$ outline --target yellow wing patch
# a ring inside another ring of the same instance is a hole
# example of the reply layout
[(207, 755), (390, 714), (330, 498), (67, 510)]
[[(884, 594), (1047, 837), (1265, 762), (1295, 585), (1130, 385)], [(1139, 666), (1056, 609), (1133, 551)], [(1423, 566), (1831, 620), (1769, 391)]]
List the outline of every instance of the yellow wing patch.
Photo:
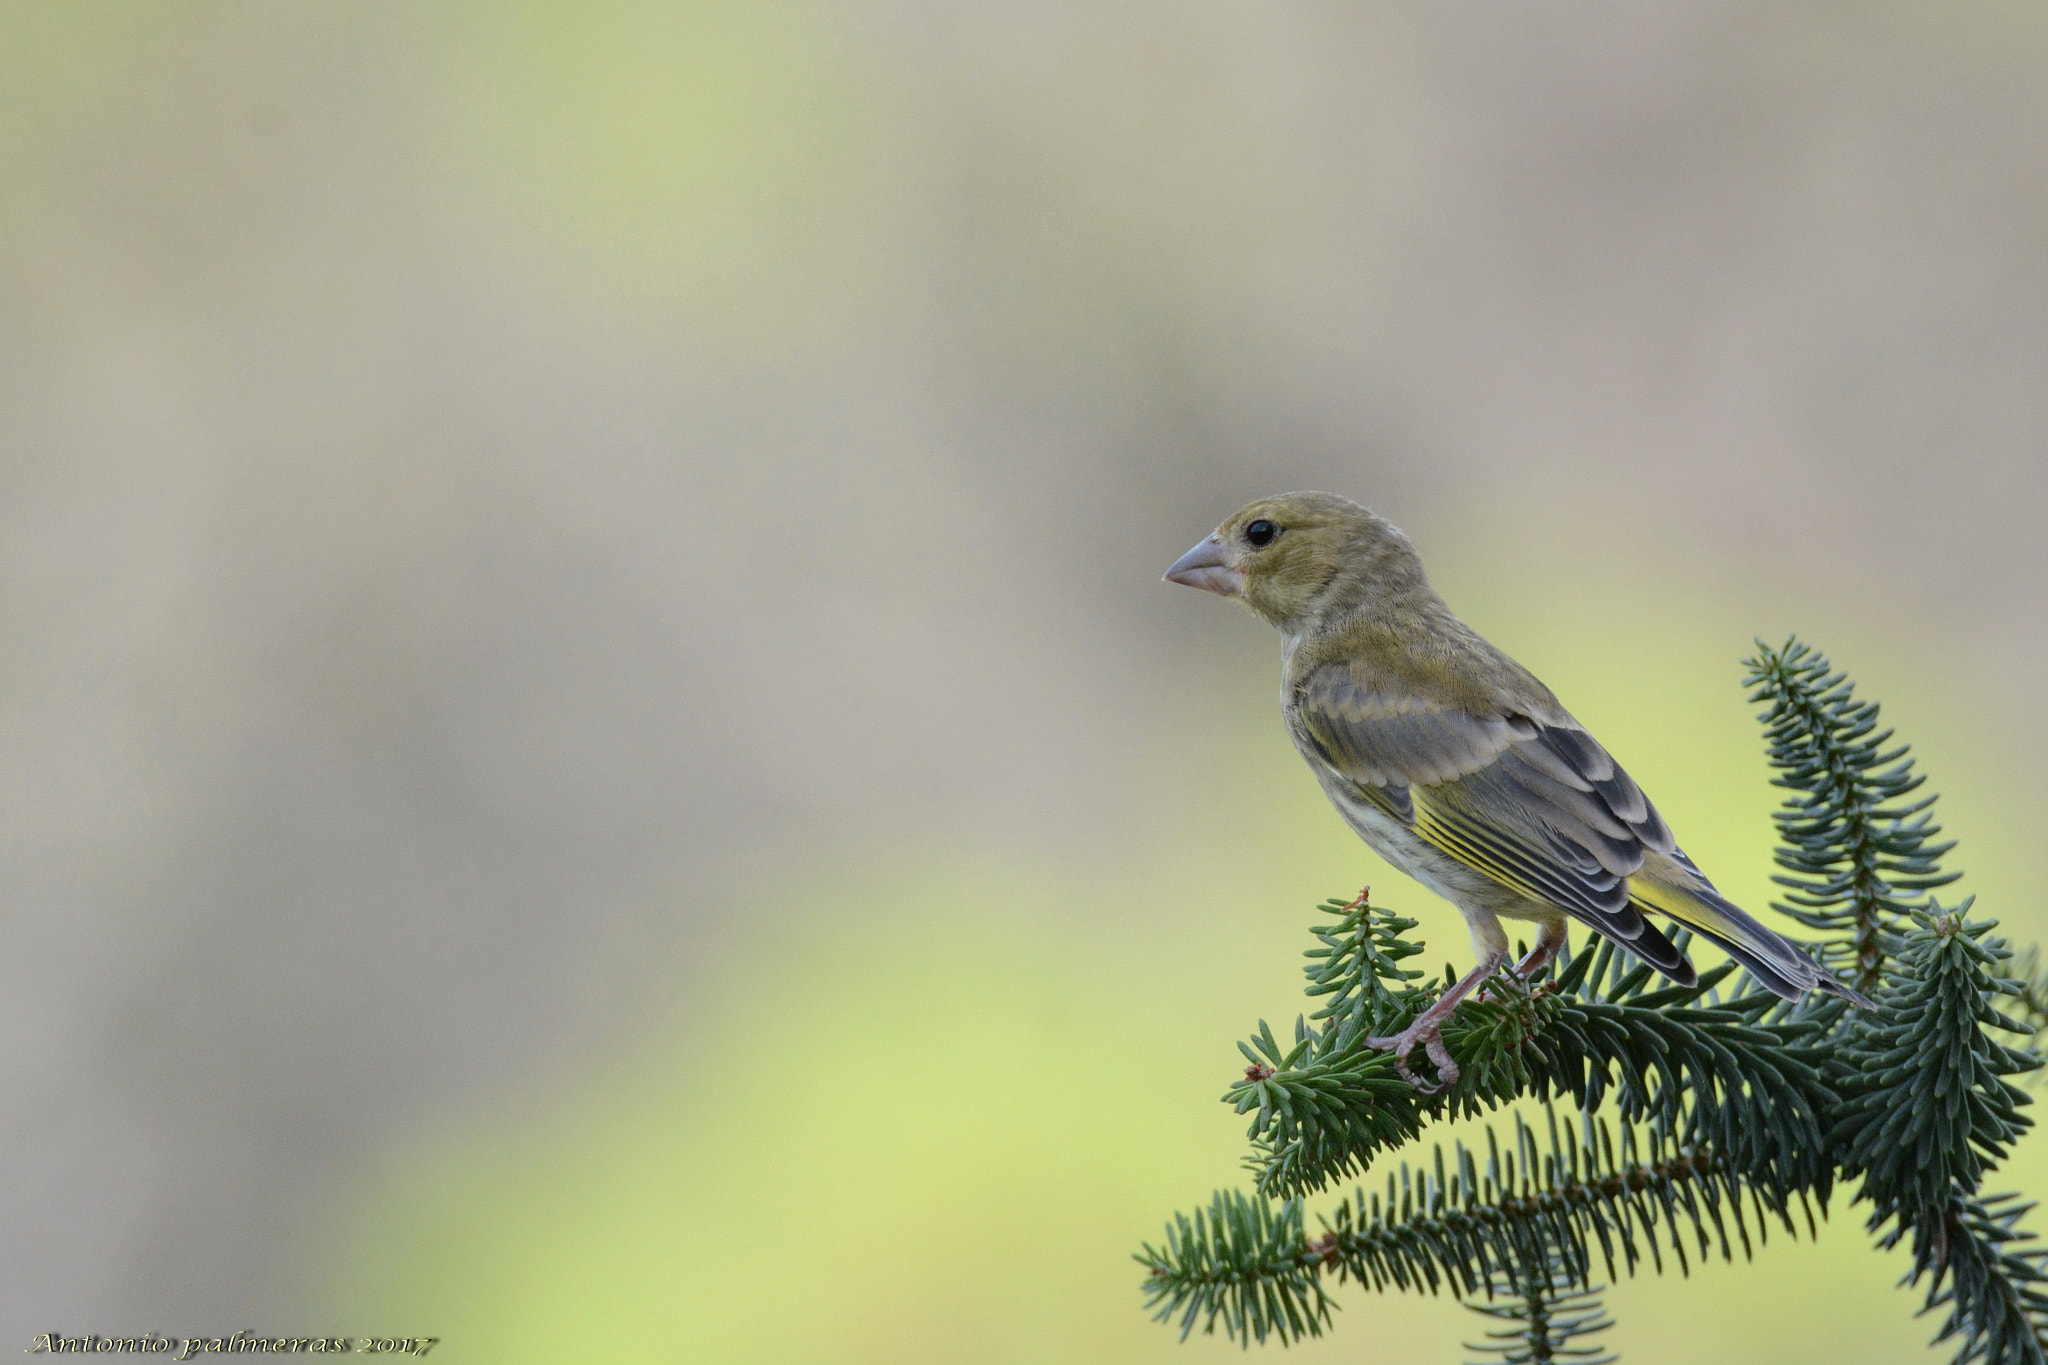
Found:
[(1618, 892), (1624, 878), (1605, 870), (1588, 858), (1564, 862), (1559, 849), (1546, 849), (1474, 811), (1464, 810), (1456, 783), (1435, 788), (1410, 790), (1415, 809), (1414, 832), (1428, 843), (1518, 893), (1559, 907), (1603, 926), (1626, 909), (1625, 892)]

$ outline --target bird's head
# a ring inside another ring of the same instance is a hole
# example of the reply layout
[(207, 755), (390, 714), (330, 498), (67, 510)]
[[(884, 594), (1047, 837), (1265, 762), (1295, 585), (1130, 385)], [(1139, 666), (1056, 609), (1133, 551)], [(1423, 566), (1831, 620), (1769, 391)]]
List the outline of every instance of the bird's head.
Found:
[(1166, 580), (1244, 600), (1258, 615), (1285, 630), (1326, 614), (1427, 586), (1417, 554), (1403, 532), (1367, 509), (1335, 494), (1299, 492), (1255, 501), (1232, 516), (1167, 569)]

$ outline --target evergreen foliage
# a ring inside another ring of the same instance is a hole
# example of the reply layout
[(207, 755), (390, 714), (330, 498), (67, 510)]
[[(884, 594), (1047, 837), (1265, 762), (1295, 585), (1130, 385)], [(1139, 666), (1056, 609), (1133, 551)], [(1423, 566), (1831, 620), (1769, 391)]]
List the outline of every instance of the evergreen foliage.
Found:
[(1775, 861), (1792, 875), (1773, 876), (1792, 893), (1772, 906), (1825, 935), (1823, 957), (1866, 995), (1877, 988), (1885, 955), (1882, 937), (1927, 902), (1915, 894), (1953, 882), (1961, 874), (1941, 872), (1938, 860), (1955, 842), (1932, 843), (1941, 830), (1932, 821), (1933, 794), (1909, 803), (1903, 800), (1923, 784), (1904, 743), (1887, 750), (1894, 731), (1877, 731), (1879, 704), (1855, 699), (1852, 685), (1823, 655), (1794, 639), (1777, 651), (1759, 643), (1759, 654), (1746, 661), (1752, 702), (1770, 703), (1762, 718), (1770, 760), (1779, 773), (1772, 782), (1795, 792), (1774, 816), (1781, 842)]
[[(1587, 1339), (1607, 1326), (1592, 1281), (1752, 1251), (1770, 1226), (1814, 1236), (1838, 1181), (1852, 1183), (1880, 1247), (1911, 1240), (1911, 1283), (1927, 1282), (1925, 1311), (1947, 1310), (1936, 1340), (1956, 1340), (1958, 1365), (2048, 1365), (2048, 1256), (2018, 1224), (2031, 1205), (1978, 1187), (2028, 1126), (2026, 1093), (2008, 1080), (2042, 1065), (2027, 1039), (2048, 1012), (2048, 973), (2013, 955), (1966, 901), (1945, 909), (1927, 893), (1949, 882), (1930, 795), (1907, 800), (1921, 784), (1907, 751), (1820, 653), (1795, 641), (1747, 660), (1784, 806), (1777, 814), (1787, 913), (1821, 934), (1819, 960), (1875, 997), (1871, 1012), (1817, 993), (1786, 1003), (1724, 965), (1688, 988), (1665, 986), (1602, 939), (1526, 982), (1505, 971), (1457, 1009), (1442, 1033), (1463, 1074), (1442, 1094), (1416, 1090), (1365, 1037), (1398, 1033), (1449, 985), (1405, 965), (1425, 948), (1405, 937), (1417, 924), (1360, 898), (1326, 903), (1305, 968), (1314, 1009), (1284, 1046), (1265, 1023), (1240, 1049), (1249, 1066), (1222, 1098), (1250, 1120), (1252, 1192), (1220, 1192), (1138, 1255), (1154, 1316), (1246, 1342), (1320, 1335), (1336, 1308), (1325, 1281), (1456, 1294), (1502, 1326), (1472, 1349), (1505, 1361), (1613, 1361)], [(1541, 1105), (1540, 1133), (1517, 1115), (1504, 1146), (1488, 1127), (1484, 1157), (1457, 1143), (1421, 1167), (1398, 1163), (1381, 1191), (1353, 1190), (1307, 1231), (1303, 1199), (1359, 1176), (1440, 1119), (1476, 1116), (1524, 1099)]]
[[(2041, 1325), (2048, 1320), (2048, 1295), (2041, 1291), (2048, 1249), (2008, 1249), (2010, 1244), (2032, 1240), (2035, 1234), (2017, 1229), (2017, 1220), (2034, 1207), (2012, 1193), (1984, 1199), (1956, 1194), (1940, 1209), (1924, 1211), (1915, 1224), (1915, 1262), (1909, 1284), (1931, 1275), (1927, 1311), (1946, 1306), (1951, 1310), (1935, 1340), (1963, 1338), (1955, 1362), (2020, 1362), (2042, 1360)], [(1895, 1235), (1879, 1244), (1888, 1247), (1895, 1244)]]
[(2031, 1123), (2018, 1111), (2031, 1097), (2002, 1078), (2040, 1066), (2040, 1059), (1996, 1041), (1987, 1030), (2022, 1031), (1988, 1003), (2004, 982), (1991, 971), (2010, 954), (1996, 938), (1986, 938), (1993, 922), (1968, 923), (1965, 904), (1950, 912), (1914, 913), (1915, 926), (1894, 954), (1894, 970), (1872, 1013), (1855, 1019), (1842, 1034), (1843, 1054), (1837, 1065), (1843, 1098), (1830, 1140), (1846, 1173), (1863, 1175), (1861, 1197), (1873, 1204), (1872, 1225), (1945, 1205), (1952, 1191), (1974, 1191), (1986, 1170), (2003, 1158), (2010, 1145)]
[(1414, 1140), (1429, 1120), (1479, 1115), (1520, 1096), (1569, 1097), (1580, 1110), (1594, 1112), (1612, 1096), (1624, 1121), (1653, 1121), (1693, 1142), (1710, 1142), (1722, 1158), (1784, 1199), (1801, 1190), (1827, 1193), (1831, 1169), (1812, 1157), (1821, 1150), (1825, 1115), (1837, 1097), (1822, 1074), (1826, 1053), (1811, 1043), (1846, 1006), (1833, 1000), (1806, 1016), (1759, 1023), (1780, 1001), (1763, 990), (1708, 1008), (1697, 1003), (1734, 970), (1726, 965), (1703, 974), (1697, 986), (1644, 990), (1656, 977), (1603, 941), (1534, 989), (1507, 973), (1492, 982), (1490, 998), (1464, 1004), (1443, 1031), (1453, 1054), (1465, 1059), (1459, 1081), (1447, 1091), (1426, 1095), (1399, 1078), (1392, 1056), (1363, 1042), (1372, 1033), (1398, 1032), (1434, 999), (1437, 991), (1408, 985), (1396, 964), (1417, 948), (1397, 937), (1416, 922), (1367, 908), (1362, 901), (1321, 907), (1342, 917), (1337, 928), (1317, 930), (1325, 946), (1309, 953), (1310, 994), (1334, 989), (1337, 1002), (1317, 1014), (1321, 1027), (1297, 1020), (1293, 1047), (1283, 1051), (1267, 1025), (1239, 1049), (1252, 1064), (1225, 1097), (1241, 1113), (1255, 1111), (1250, 1128), (1259, 1189), (1270, 1196), (1302, 1193), (1362, 1172), (1378, 1152)]
[(1578, 1286), (1561, 1264), (1553, 1264), (1547, 1276), (1525, 1285), (1503, 1284), (1495, 1287), (1505, 1296), (1505, 1301), (1467, 1304), (1473, 1312), (1514, 1326), (1487, 1333), (1486, 1344), (1466, 1343), (1467, 1349), (1483, 1353), (1489, 1359), (1469, 1365), (1530, 1365), (1540, 1362), (1577, 1362), (1581, 1365), (1613, 1365), (1620, 1357), (1605, 1353), (1589, 1339), (1613, 1325), (1596, 1300), (1600, 1286)]
[[(2011, 990), (2008, 996), (1994, 1003), (2016, 1021), (2038, 1031), (2048, 1023), (2048, 965), (2041, 964), (2038, 946), (2031, 946), (2013, 960)], [(2037, 1072), (2032, 1075), (2038, 1078), (2041, 1073)]]
[(1831, 1140), (1845, 1173), (1862, 1175), (1860, 1198), (1873, 1205), (1869, 1225), (1887, 1249), (1910, 1235), (1913, 1260), (1909, 1283), (1931, 1276), (1928, 1309), (1947, 1304), (1951, 1312), (1938, 1338), (1963, 1337), (1957, 1361), (2042, 1361), (2039, 1327), (2048, 1323), (2048, 1298), (2038, 1287), (2048, 1250), (2009, 1249), (2009, 1244), (2033, 1239), (2014, 1225), (2028, 1207), (2011, 1194), (1979, 1200), (1978, 1183), (2032, 1122), (2018, 1111), (2031, 1097), (2003, 1077), (2041, 1067), (2038, 1054), (2005, 1046), (1986, 1031), (2032, 1032), (1991, 1007), (1993, 998), (2019, 993), (2022, 984), (1995, 974), (2012, 953), (1988, 932), (1992, 922), (1967, 923), (1968, 901), (1951, 911), (1914, 912), (1912, 932), (1892, 943), (1892, 972), (1873, 1016), (1855, 1021), (1836, 1067), (1844, 1095)]

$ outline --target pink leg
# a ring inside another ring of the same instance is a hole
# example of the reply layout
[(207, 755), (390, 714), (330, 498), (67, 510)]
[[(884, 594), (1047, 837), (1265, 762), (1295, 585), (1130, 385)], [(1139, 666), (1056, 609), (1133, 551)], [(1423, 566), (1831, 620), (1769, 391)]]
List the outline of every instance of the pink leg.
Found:
[(1513, 968), (1517, 975), (1527, 980), (1556, 957), (1567, 941), (1568, 923), (1562, 919), (1552, 922), (1545, 922), (1541, 926), (1535, 947)]
[[(1451, 987), (1401, 1034), (1389, 1037), (1369, 1037), (1363, 1041), (1370, 1048), (1393, 1051), (1398, 1073), (1420, 1092), (1437, 1094), (1455, 1085), (1460, 1071), (1440, 1036), (1441, 1026), (1464, 998), (1498, 969), (1507, 956), (1505, 945), (1486, 952), (1476, 967)], [(1428, 1086), (1412, 1073), (1406, 1063), (1406, 1057), (1418, 1046), (1422, 1047), (1439, 1072), (1438, 1084)]]
[[(1568, 925), (1562, 920), (1553, 923), (1542, 923), (1535, 947), (1511, 970), (1525, 982), (1556, 957), (1567, 941)], [(1493, 992), (1481, 992), (1480, 999), (1495, 999)]]

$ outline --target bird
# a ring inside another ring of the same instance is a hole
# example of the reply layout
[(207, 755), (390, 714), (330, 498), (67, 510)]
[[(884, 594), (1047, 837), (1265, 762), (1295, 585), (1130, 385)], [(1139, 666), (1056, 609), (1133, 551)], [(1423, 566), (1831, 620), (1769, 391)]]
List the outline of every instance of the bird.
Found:
[[(1382, 516), (1335, 493), (1297, 492), (1250, 502), (1173, 563), (1164, 580), (1240, 599), (1282, 637), (1282, 713), (1292, 740), (1347, 825), (1388, 863), (1454, 904), (1468, 925), (1478, 963), (1397, 1035), (1364, 1040), (1393, 1054), (1398, 1073), (1423, 1092), (1448, 1089), (1459, 1073), (1440, 1031), (1459, 1003), (1503, 966), (1510, 952), (1502, 918), (1536, 923), (1536, 943), (1513, 969), (1526, 980), (1556, 957), (1576, 920), (1681, 986), (1697, 984), (1693, 964), (1648, 917), (1653, 912), (1717, 944), (1767, 988), (1789, 1000), (1814, 990), (1872, 1007), (1813, 958), (1721, 895), (1687, 855), (1640, 787), (1541, 681), (1455, 615), (1430, 584), (1410, 538)], [(1417, 1047), (1436, 1065), (1436, 1083), (1419, 1080), (1407, 1063)]]

